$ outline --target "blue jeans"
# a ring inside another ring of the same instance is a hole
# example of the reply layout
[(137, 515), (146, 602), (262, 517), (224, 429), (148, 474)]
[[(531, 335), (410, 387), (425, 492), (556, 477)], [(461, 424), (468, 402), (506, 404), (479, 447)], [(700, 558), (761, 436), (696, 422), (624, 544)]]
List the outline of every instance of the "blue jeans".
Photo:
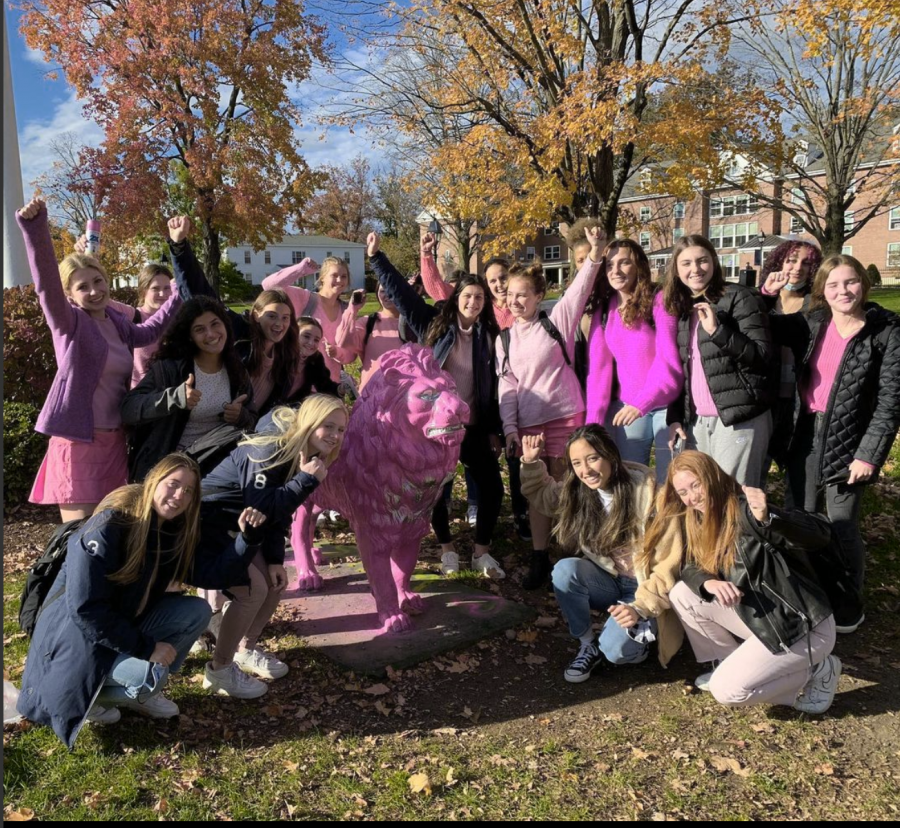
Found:
[(628, 426), (611, 426), (612, 419), (626, 404), (621, 401), (613, 401), (610, 405), (606, 423), (606, 427), (618, 448), (623, 460), (640, 463), (649, 466), (651, 447), (655, 445), (656, 471), (657, 485), (663, 485), (671, 458), (671, 452), (668, 446), (668, 427), (666, 423), (667, 409), (663, 408), (651, 411)]
[(138, 699), (143, 701), (156, 695), (164, 688), (169, 674), (178, 672), (194, 643), (207, 626), (212, 612), (206, 601), (200, 598), (168, 592), (159, 602), (148, 611), (139, 626), (142, 631), (157, 642), (167, 642), (177, 651), (177, 657), (169, 668), (121, 653), (114, 663), (104, 686), (96, 700), (99, 705), (112, 706), (125, 699)]
[[(623, 576), (614, 577), (587, 558), (564, 558), (555, 565), (552, 575), (553, 587), (561, 609), (568, 623), (572, 636), (579, 639), (591, 629), (591, 610), (604, 611), (619, 601), (629, 602), (634, 599), (638, 584), (636, 579)], [(625, 630), (613, 619), (609, 617), (599, 637), (599, 649), (608, 661), (614, 664), (635, 664), (643, 662), (648, 656), (648, 645), (639, 643), (630, 638)]]

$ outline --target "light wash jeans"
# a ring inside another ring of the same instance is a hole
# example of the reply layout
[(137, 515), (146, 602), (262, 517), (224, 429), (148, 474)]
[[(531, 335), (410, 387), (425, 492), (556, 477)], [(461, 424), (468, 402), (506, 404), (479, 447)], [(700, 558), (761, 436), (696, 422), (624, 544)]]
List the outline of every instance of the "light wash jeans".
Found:
[(117, 702), (127, 699), (147, 700), (161, 692), (167, 681), (168, 675), (179, 671), (193, 644), (207, 627), (212, 612), (206, 601), (200, 598), (172, 593), (167, 593), (146, 615), (140, 624), (140, 629), (156, 641), (169, 643), (177, 652), (176, 660), (167, 668), (121, 653), (114, 663), (106, 682), (97, 699), (97, 703), (104, 706), (114, 706)]
[[(623, 576), (614, 577), (588, 559), (572, 557), (560, 560), (553, 569), (552, 580), (557, 599), (574, 638), (580, 639), (591, 627), (591, 610), (604, 611), (619, 601), (628, 603), (634, 599), (638, 584), (636, 579)], [(614, 664), (635, 664), (643, 662), (648, 656), (648, 645), (635, 642), (614, 619), (609, 617), (599, 637), (599, 649), (607, 660)], [(654, 619), (653, 630), (656, 635), (656, 623)]]
[(623, 460), (640, 463), (649, 467), (651, 447), (655, 446), (656, 474), (657, 485), (661, 486), (665, 481), (668, 468), (671, 458), (671, 452), (668, 446), (668, 427), (666, 422), (667, 408), (662, 408), (649, 412), (628, 426), (612, 426), (613, 416), (626, 406), (623, 401), (613, 401), (610, 406), (606, 421), (606, 428), (614, 440)]

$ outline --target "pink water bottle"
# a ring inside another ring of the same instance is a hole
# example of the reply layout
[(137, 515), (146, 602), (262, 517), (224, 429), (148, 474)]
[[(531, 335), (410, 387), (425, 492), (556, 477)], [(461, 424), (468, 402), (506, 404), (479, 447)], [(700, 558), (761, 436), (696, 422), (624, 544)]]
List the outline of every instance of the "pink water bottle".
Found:
[(98, 255), (100, 247), (100, 221), (95, 218), (87, 220), (86, 231), (86, 238), (87, 240), (86, 249), (89, 254), (94, 256)]

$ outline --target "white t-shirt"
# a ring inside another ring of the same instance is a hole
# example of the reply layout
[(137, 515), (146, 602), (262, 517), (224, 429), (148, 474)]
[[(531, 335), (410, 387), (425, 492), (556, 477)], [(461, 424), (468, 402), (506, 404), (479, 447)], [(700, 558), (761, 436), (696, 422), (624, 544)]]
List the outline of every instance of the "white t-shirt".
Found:
[(216, 374), (206, 374), (194, 363), (195, 388), (201, 392), (201, 400), (190, 412), (190, 416), (178, 445), (178, 451), (188, 448), (199, 438), (224, 421), (222, 417), (224, 406), (231, 402), (230, 382), (227, 370), (224, 366)]

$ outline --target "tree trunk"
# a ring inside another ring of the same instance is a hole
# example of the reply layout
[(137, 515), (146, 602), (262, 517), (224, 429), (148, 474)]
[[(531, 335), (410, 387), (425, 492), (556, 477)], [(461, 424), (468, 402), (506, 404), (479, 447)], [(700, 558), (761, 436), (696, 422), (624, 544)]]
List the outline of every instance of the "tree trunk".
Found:
[(824, 226), (821, 236), (818, 240), (822, 250), (823, 258), (840, 254), (843, 248), (845, 237), (845, 221), (842, 197), (832, 198), (829, 192), (829, 202), (826, 206), (826, 214)]
[(208, 220), (203, 220), (201, 224), (204, 255), (204, 270), (206, 278), (215, 291), (219, 294), (219, 267), (221, 260), (221, 251), (219, 235), (217, 231)]

